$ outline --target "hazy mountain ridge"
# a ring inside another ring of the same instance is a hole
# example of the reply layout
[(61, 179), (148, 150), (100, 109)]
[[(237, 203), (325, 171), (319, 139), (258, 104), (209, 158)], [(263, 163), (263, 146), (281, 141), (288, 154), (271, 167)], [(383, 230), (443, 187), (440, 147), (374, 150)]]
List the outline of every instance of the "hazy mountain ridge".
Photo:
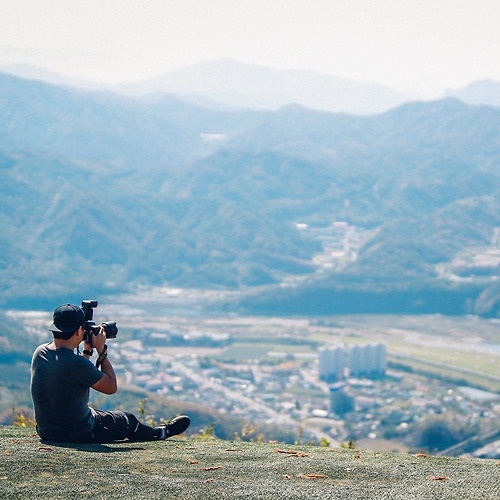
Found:
[[(382, 282), (384, 290), (424, 282), (429, 288), (443, 281), (436, 266), (452, 261), (465, 248), (490, 247), (495, 228), (500, 227), (499, 204), (500, 110), (485, 106), (469, 106), (455, 99), (407, 104), (380, 115), (361, 117), (314, 111), (292, 105), (273, 112), (222, 112), (189, 105), (171, 97), (142, 102), (108, 93), (82, 92), (0, 74), (0, 151), (2, 252), (0, 274), (3, 304), (31, 298), (121, 290), (134, 283), (155, 285), (167, 282), (179, 286), (237, 287), (278, 283), (289, 276), (311, 275), (304, 288), (345, 286), (374, 291)], [(312, 275), (317, 268), (311, 258), (323, 248), (319, 240), (305, 236), (294, 225), (299, 222), (315, 227), (328, 227), (335, 220), (371, 230), (371, 236), (361, 245), (357, 259), (338, 272)], [(481, 280), (474, 288), (469, 302), (476, 303), (482, 291), (490, 305), (482, 312), (495, 315), (498, 292), (494, 281)], [(494, 266), (486, 272), (493, 277), (498, 274)]]
[(296, 103), (309, 108), (337, 112), (364, 114), (380, 112), (396, 106), (410, 99), (408, 95), (382, 85), (357, 81), (325, 74), (315, 71), (274, 69), (263, 66), (246, 64), (230, 59), (203, 62), (190, 66), (176, 69), (146, 81), (132, 84), (124, 84), (114, 88), (117, 92), (133, 95), (142, 95), (164, 93), (186, 96), (202, 96), (207, 99), (229, 107), (253, 109), (277, 109), (287, 104)]
[[(400, 91), (383, 85), (359, 81), (310, 70), (278, 69), (244, 63), (230, 59), (202, 61), (191, 66), (177, 68), (144, 81), (123, 83), (112, 88), (101, 83), (77, 80), (59, 75), (40, 67), (24, 65), (14, 65), (0, 66), (0, 71), (22, 78), (40, 81), (54, 85), (91, 90), (109, 90), (127, 95), (148, 97), (172, 94), (184, 102), (211, 109), (225, 111), (245, 108), (275, 110), (285, 105), (296, 104), (313, 109), (335, 112), (355, 113), (363, 115), (383, 112), (407, 102), (416, 101), (424, 96)], [(500, 105), (500, 83), (492, 80), (477, 80), (464, 87), (447, 90), (441, 97), (455, 97), (469, 104)]]
[(485, 80), (480, 80), (472, 82), (463, 88), (450, 90), (446, 92), (446, 95), (455, 97), (469, 104), (482, 104), (499, 107), (500, 105), (500, 82), (489, 79)]
[[(0, 74), (0, 97), (2, 104), (2, 116), (0, 120), (0, 147), (12, 149), (35, 149), (55, 152), (73, 159), (127, 166), (161, 161), (173, 163), (178, 160), (184, 160), (192, 150), (203, 145), (200, 135), (204, 130), (197, 130), (198, 125), (203, 124), (203, 110), (197, 107), (195, 117), (190, 107), (170, 97), (154, 103), (143, 103), (104, 92), (87, 92), (59, 87)], [(216, 114), (211, 113), (211, 121)], [(176, 114), (180, 108), (181, 116)]]

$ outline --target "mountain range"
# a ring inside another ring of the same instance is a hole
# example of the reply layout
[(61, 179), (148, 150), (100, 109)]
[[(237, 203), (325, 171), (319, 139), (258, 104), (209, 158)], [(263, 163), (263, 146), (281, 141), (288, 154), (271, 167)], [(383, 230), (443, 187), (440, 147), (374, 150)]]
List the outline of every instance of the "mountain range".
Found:
[(219, 288), (244, 291), (245, 299), (224, 306), (243, 310), (292, 313), (373, 312), (421, 312), (472, 313), (495, 316), (499, 313), (500, 191), (500, 110), (493, 106), (467, 104), (453, 97), (429, 102), (411, 102), (369, 116), (313, 110), (295, 103), (272, 110), (230, 109), (226, 106), (203, 106), (175, 95), (153, 94), (139, 98), (111, 92), (62, 87), (0, 73), (0, 277), (2, 306), (32, 306), (47, 301), (127, 291), (139, 285)]
[(241, 108), (257, 110), (266, 109), (275, 110), (288, 104), (295, 103), (311, 109), (354, 114), (369, 114), (383, 111), (396, 106), (410, 99), (409, 96), (385, 86), (342, 78), (313, 71), (269, 68), (264, 66), (246, 64), (230, 59), (203, 62), (190, 66), (176, 69), (147, 81), (117, 86), (114, 90), (132, 96), (164, 93), (173, 94), (195, 103), (211, 103), (227, 109), (236, 109)]
[[(125, 83), (111, 87), (99, 83), (68, 78), (40, 67), (19, 64), (0, 66), (0, 71), (27, 79), (37, 80), (54, 85), (91, 90), (109, 90), (115, 93), (136, 97), (149, 98), (166, 94), (175, 96), (184, 102), (216, 110), (250, 109), (255, 110), (276, 110), (288, 104), (297, 104), (310, 109), (339, 113), (366, 115), (383, 112), (407, 102), (425, 98), (413, 93), (403, 92), (387, 86), (345, 78), (310, 70), (279, 69), (253, 64), (247, 64), (229, 58), (205, 61), (189, 66), (177, 68), (147, 80)], [(447, 90), (441, 97), (454, 97), (471, 104), (500, 105), (500, 82), (484, 80), (472, 82), (464, 88)]]

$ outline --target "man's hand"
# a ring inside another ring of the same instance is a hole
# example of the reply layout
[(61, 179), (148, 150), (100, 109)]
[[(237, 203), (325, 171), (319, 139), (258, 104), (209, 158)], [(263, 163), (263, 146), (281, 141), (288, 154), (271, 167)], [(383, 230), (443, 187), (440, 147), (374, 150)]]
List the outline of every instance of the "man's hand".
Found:
[(104, 348), (106, 340), (106, 334), (104, 328), (100, 325), (98, 335), (93, 335), (92, 340), (93, 347), (95, 347), (99, 354), (101, 354)]
[[(86, 354), (88, 353), (92, 353), (93, 351), (92, 338), (93, 335), (89, 335), (89, 341), (85, 340), (83, 342), (83, 351), (84, 349), (83, 355), (89, 359), (91, 354)], [(81, 329), (82, 333), (82, 338), (85, 338), (87, 335), (88, 337), (87, 332), (84, 331), (83, 325)]]
[(84, 341), (83, 346), (84, 350), (92, 352), (93, 347), (92, 343)]

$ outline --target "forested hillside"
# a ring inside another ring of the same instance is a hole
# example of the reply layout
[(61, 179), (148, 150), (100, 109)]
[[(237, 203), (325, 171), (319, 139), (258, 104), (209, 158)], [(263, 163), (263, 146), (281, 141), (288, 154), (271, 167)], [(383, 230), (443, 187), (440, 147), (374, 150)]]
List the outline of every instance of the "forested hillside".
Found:
[(136, 101), (109, 93), (82, 92), (0, 74), (0, 284), (0, 306), (33, 304), (74, 294), (79, 297), (126, 290), (135, 285), (223, 288), (251, 290), (258, 285), (259, 296), (231, 306), (293, 312), (299, 303), (301, 313), (323, 300), (322, 313), (352, 311), (365, 302), (369, 309), (427, 311), (461, 313), (498, 314), (500, 261), (500, 109), (468, 105), (453, 99), (408, 104), (382, 114), (362, 117), (312, 111), (291, 105), (274, 112), (226, 112), (204, 109), (167, 96)]

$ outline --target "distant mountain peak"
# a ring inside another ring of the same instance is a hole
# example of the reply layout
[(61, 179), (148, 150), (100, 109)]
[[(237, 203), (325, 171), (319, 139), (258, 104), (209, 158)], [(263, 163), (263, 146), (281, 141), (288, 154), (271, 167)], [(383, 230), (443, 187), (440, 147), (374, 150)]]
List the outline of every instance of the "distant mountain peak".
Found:
[(141, 83), (125, 84), (114, 88), (117, 92), (133, 95), (165, 93), (187, 96), (191, 95), (202, 96), (213, 102), (218, 102), (229, 108), (258, 109), (278, 109), (289, 104), (297, 104), (310, 109), (355, 114), (370, 114), (377, 113), (390, 109), (410, 100), (409, 96), (383, 85), (357, 81), (309, 70), (279, 69), (253, 64), (243, 63), (230, 58), (202, 62), (173, 70)]
[(481, 104), (500, 107), (500, 82), (490, 79), (484, 79), (475, 81), (460, 89), (456, 89), (448, 90), (445, 95), (455, 97), (469, 104)]

